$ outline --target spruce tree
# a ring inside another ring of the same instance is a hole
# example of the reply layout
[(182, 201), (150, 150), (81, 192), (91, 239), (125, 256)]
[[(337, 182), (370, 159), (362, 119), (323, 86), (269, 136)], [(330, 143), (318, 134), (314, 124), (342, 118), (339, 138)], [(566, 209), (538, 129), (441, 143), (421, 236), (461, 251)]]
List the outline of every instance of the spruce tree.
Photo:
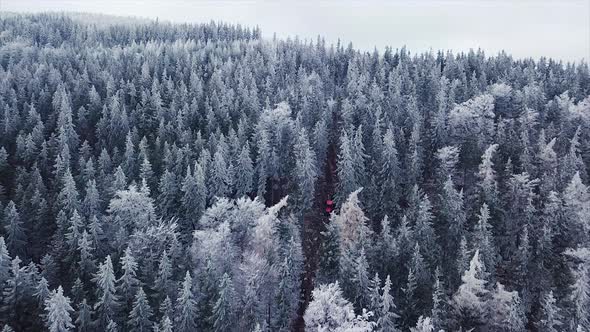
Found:
[(537, 328), (538, 328), (540, 332), (555, 332), (559, 331), (564, 324), (563, 319), (564, 317), (560, 314), (560, 309), (557, 305), (556, 300), (553, 294), (553, 291), (549, 291), (544, 294), (541, 299), (541, 315), (540, 319), (537, 324)]
[(91, 318), (92, 314), (92, 307), (88, 304), (86, 299), (84, 297), (78, 306), (77, 317), (75, 322), (76, 328), (77, 326), (77, 331), (83, 332), (92, 331), (92, 322)]
[(484, 278), (485, 274), (484, 266), (481, 261), (480, 257), (479, 250), (476, 250), (474, 255), (470, 262), (469, 269), (465, 271), (461, 279), (462, 283), (458, 290), (453, 296), (451, 303), (454, 310), (455, 318), (462, 328), (472, 328), (480, 326), (485, 323), (485, 315), (487, 300), (486, 295), (489, 291), (485, 288), (487, 282)]
[(4, 227), (7, 235), (6, 242), (7, 247), (10, 252), (14, 255), (25, 257), (25, 246), (27, 242), (26, 233), (23, 226), (19, 212), (17, 211), (15, 203), (12, 201), (10, 201), (4, 210)]
[(393, 296), (391, 295), (392, 289), (391, 290), (392, 284), (390, 276), (388, 275), (383, 286), (382, 291), (381, 300), (379, 309), (380, 311), (379, 318), (377, 322), (378, 326), (382, 332), (395, 332), (399, 331), (396, 321), (399, 317), (396, 311), (396, 306), (394, 302)]
[(225, 273), (220, 281), (219, 288), (218, 297), (213, 308), (213, 317), (212, 315), (213, 328), (215, 332), (229, 331), (235, 320), (235, 314), (236, 310), (235, 306), (236, 296), (233, 284), (231, 278)]
[(46, 323), (47, 327), (50, 332), (65, 332), (70, 331), (74, 328), (70, 314), (75, 310), (71, 307), (69, 298), (63, 295), (63, 290), (60, 285), (57, 290), (52, 292), (45, 303), (45, 309), (47, 313), (47, 319)]
[(150, 332), (153, 324), (151, 320), (153, 313), (151, 308), (149, 304), (145, 293), (140, 286), (137, 291), (131, 312), (129, 314), (129, 318), (128, 323), (130, 331), (143, 332)]
[[(175, 330), (179, 332), (186, 332), (195, 331), (197, 327), (197, 323), (196, 321), (198, 317), (197, 308), (197, 303), (192, 288), (192, 279), (190, 273), (187, 271), (179, 291), (176, 307)], [(220, 322), (221, 326), (225, 326), (222, 321)]]
[(234, 184), (236, 192), (236, 197), (241, 197), (248, 194), (252, 192), (253, 187), (254, 167), (253, 162), (250, 156), (250, 147), (248, 142), (246, 141), (239, 154), (237, 158), (235, 170), (235, 177)]
[(311, 148), (307, 134), (305, 130), (301, 129), (296, 138), (294, 148), (295, 167), (294, 174), (297, 186), (297, 195), (300, 199), (301, 205), (304, 210), (310, 207), (315, 197), (315, 184), (318, 176), (317, 171), (318, 168), (315, 154)]
[(122, 273), (121, 277), (117, 281), (117, 293), (120, 298), (120, 300), (127, 312), (134, 300), (137, 300), (138, 288), (140, 287), (140, 283), (137, 277), (137, 272), (138, 264), (134, 257), (130, 248), (128, 247), (125, 251), (123, 256), (120, 259)]
[(118, 307), (117, 303), (118, 299), (116, 292), (115, 284), (116, 280), (110, 255), (108, 255), (105, 259), (104, 263), (100, 264), (98, 271), (93, 280), (96, 284), (97, 297), (97, 301), (94, 308), (97, 318), (96, 325), (102, 328), (107, 328), (111, 321), (114, 321), (116, 318)]

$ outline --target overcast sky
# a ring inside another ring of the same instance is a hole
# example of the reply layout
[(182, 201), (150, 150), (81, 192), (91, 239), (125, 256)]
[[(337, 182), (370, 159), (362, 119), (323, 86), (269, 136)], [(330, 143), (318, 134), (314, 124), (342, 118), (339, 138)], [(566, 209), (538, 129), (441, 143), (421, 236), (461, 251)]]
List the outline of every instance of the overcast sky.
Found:
[(445, 49), (464, 51), (480, 47), (488, 53), (496, 54), (502, 48), (516, 57), (536, 57), (545, 56), (570, 61), (590, 58), (590, 0), (495, 0), (475, 0), (365, 1), (351, 0), (315, 1), (303, 0), (295, 1), (211, 0), (192, 1), (186, 0), (149, 1), (127, 0), (36, 0), (0, 0), (1, 11), (78, 11), (147, 17), (178, 22), (192, 22), (223, 21), (261, 27), (264, 37), (270, 38), (275, 32), (278, 37), (297, 36), (303, 39), (314, 39), (319, 33), (330, 43), (340, 39), (347, 43), (351, 41), (355, 47), (363, 50), (382, 49), (388, 45), (398, 48), (405, 44), (412, 52)]

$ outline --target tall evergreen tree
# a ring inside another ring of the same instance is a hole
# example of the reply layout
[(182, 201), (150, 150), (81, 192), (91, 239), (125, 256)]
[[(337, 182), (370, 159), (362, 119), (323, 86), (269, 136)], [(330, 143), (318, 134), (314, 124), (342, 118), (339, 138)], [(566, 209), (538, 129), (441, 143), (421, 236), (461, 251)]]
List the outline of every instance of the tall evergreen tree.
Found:
[(118, 308), (117, 302), (119, 298), (118, 297), (115, 286), (116, 280), (110, 255), (108, 255), (105, 259), (104, 263), (101, 263), (97, 273), (93, 279), (97, 286), (97, 301), (94, 307), (97, 319), (96, 323), (98, 327), (107, 328), (116, 317)]
[(8, 250), (14, 255), (24, 257), (25, 253), (25, 246), (27, 242), (26, 234), (21, 219), (20, 215), (18, 211), (14, 202), (10, 201), (4, 210), (4, 226), (7, 236), (6, 242)]
[(231, 330), (232, 323), (235, 319), (235, 315), (236, 311), (235, 306), (236, 297), (231, 278), (226, 274), (224, 274), (219, 285), (219, 292), (217, 300), (213, 308), (213, 314), (212, 318), (214, 331), (218, 332)]
[[(198, 316), (197, 309), (197, 303), (193, 291), (192, 282), (192, 278), (189, 272), (187, 270), (185, 277), (179, 290), (178, 298), (176, 308), (176, 316), (175, 321), (176, 331), (183, 332), (195, 331), (197, 327), (197, 323), (196, 321)], [(220, 321), (220, 327), (225, 325)]]
[(133, 307), (129, 315), (129, 319), (128, 323), (130, 331), (147, 332), (151, 331), (153, 322), (151, 320), (153, 314), (152, 310), (148, 302), (147, 297), (145, 293), (141, 287), (138, 287), (137, 293), (133, 302)]
[(52, 292), (48, 299), (46, 300), (45, 309), (47, 313), (47, 327), (50, 332), (62, 332), (71, 331), (74, 327), (70, 313), (74, 311), (70, 304), (69, 298), (63, 295), (63, 290), (60, 285), (57, 290)]

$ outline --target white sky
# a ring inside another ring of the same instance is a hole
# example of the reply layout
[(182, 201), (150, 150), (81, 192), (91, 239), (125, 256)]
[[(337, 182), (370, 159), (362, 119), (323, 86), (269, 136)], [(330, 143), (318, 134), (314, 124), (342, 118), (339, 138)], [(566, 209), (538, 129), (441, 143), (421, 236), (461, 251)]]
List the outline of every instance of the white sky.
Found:
[(49, 11), (77, 11), (156, 18), (178, 22), (206, 22), (213, 20), (261, 27), (264, 37), (270, 38), (276, 31), (277, 37), (298, 36), (303, 39), (315, 39), (318, 34), (324, 36), (327, 42), (333, 43), (339, 38), (347, 44), (350, 40), (355, 47), (363, 50), (382, 49), (388, 45), (398, 48), (405, 44), (411, 52), (445, 49), (464, 51), (480, 47), (490, 54), (494, 54), (503, 49), (516, 57), (535, 57), (545, 56), (568, 61), (590, 60), (590, 0), (495, 0), (419, 0), (415, 1), (403, 0), (339, 0), (260, 1), (250, 0), (202, 0), (198, 1), (180, 0), (157, 1), (119, 0), (0, 0), (0, 10), (26, 12)]

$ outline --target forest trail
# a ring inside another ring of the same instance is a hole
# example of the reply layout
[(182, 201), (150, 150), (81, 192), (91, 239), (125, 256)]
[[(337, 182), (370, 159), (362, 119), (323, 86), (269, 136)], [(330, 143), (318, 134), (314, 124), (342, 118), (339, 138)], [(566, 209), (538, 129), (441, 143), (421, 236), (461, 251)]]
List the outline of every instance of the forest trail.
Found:
[(328, 148), (327, 158), (324, 164), (324, 175), (318, 179), (318, 183), (316, 187), (316, 195), (314, 203), (311, 209), (305, 214), (303, 219), (302, 238), (304, 258), (304, 268), (301, 291), (300, 304), (297, 317), (293, 327), (293, 331), (305, 331), (305, 325), (303, 316), (308, 305), (311, 300), (312, 292), (314, 288), (314, 281), (318, 266), (321, 241), (321, 232), (325, 231), (329, 218), (325, 212), (326, 200), (332, 199), (335, 192), (336, 172), (336, 157), (337, 159), (336, 145), (332, 143)]

